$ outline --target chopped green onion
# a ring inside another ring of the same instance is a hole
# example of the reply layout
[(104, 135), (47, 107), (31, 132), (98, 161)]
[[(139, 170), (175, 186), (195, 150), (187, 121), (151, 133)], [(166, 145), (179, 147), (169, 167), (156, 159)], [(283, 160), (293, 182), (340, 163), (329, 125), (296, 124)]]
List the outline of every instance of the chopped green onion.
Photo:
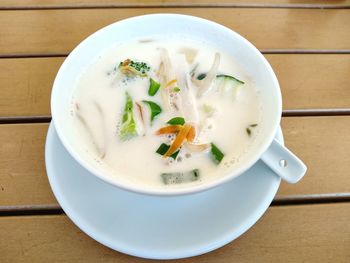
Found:
[(206, 73), (202, 73), (198, 75), (197, 78), (199, 80), (201, 80), (205, 78), (207, 74)]
[(221, 162), (224, 157), (224, 155), (220, 149), (213, 143), (211, 143), (211, 154), (215, 163), (218, 164)]
[(148, 91), (148, 93), (150, 96), (154, 96), (158, 91), (160, 87), (160, 83), (157, 82), (151, 78), (150, 79), (150, 83)]
[(126, 99), (123, 115), (122, 117), (121, 126), (119, 130), (119, 135), (120, 139), (125, 140), (137, 135), (136, 124), (133, 115), (133, 102), (131, 97), (127, 92), (125, 93)]
[(184, 125), (185, 123), (185, 119), (182, 117), (175, 117), (171, 119), (170, 119), (167, 123), (171, 125)]
[(180, 92), (182, 90), (180, 88), (176, 86), (176, 88), (175, 86), (172, 90), (175, 92)]
[(154, 119), (154, 118), (162, 112), (162, 110), (160, 106), (154, 102), (145, 100), (142, 101), (147, 104), (149, 107), (151, 111), (151, 123)]
[(212, 106), (207, 104), (203, 104), (203, 110), (208, 116), (209, 117), (213, 116), (213, 115), (215, 112), (215, 108)]
[(248, 128), (246, 128), (246, 133), (247, 131), (248, 136), (251, 136), (251, 130), (248, 126)]
[(246, 128), (246, 133), (247, 131), (248, 136), (251, 136), (252, 130), (251, 128), (254, 128), (258, 126), (258, 124), (250, 124), (252, 125), (248, 125), (250, 126)]
[(150, 70), (150, 66), (146, 63), (144, 62), (132, 61), (131, 59), (130, 64), (130, 66), (134, 68), (138, 71), (144, 74)]
[(166, 173), (162, 173), (161, 176), (164, 184), (168, 185), (173, 184), (187, 183), (196, 181), (200, 179), (200, 173), (199, 169), (195, 169), (187, 172), (182, 172)]
[[(170, 147), (170, 146), (164, 143), (162, 143), (156, 151), (156, 153), (157, 153), (163, 156), (168, 150)], [(178, 150), (171, 155), (169, 156), (175, 160), (179, 152), (179, 150)]]

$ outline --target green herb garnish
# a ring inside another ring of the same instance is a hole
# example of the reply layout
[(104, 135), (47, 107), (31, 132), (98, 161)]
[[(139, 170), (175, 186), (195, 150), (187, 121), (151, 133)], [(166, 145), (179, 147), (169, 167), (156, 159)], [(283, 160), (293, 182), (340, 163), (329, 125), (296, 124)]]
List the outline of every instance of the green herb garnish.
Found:
[(160, 106), (154, 102), (145, 100), (142, 101), (147, 104), (149, 107), (151, 111), (151, 122), (153, 121), (156, 116), (162, 112), (162, 110)]
[(187, 183), (196, 181), (200, 179), (200, 173), (199, 169), (195, 169), (188, 172), (182, 172), (166, 173), (162, 173), (161, 176), (164, 184), (168, 185), (170, 184), (174, 184)]
[(119, 136), (121, 140), (125, 140), (135, 136), (137, 135), (136, 124), (133, 115), (133, 102), (131, 97), (127, 92), (125, 93), (126, 99), (123, 115), (122, 117), (121, 126), (119, 130)]
[(182, 117), (175, 117), (171, 119), (167, 122), (167, 124), (174, 125), (184, 125), (185, 123), (185, 119)]
[(153, 96), (157, 93), (160, 87), (160, 83), (157, 82), (151, 78), (150, 79), (150, 83), (148, 91), (148, 95)]
[(212, 158), (216, 164), (219, 164), (222, 160), (224, 157), (224, 155), (220, 149), (213, 143), (211, 143), (211, 154), (213, 158)]
[[(156, 151), (156, 153), (157, 153), (163, 156), (168, 150), (170, 147), (170, 146), (164, 143), (162, 143)], [(179, 150), (178, 150), (171, 155), (169, 156), (175, 160), (179, 152)]]

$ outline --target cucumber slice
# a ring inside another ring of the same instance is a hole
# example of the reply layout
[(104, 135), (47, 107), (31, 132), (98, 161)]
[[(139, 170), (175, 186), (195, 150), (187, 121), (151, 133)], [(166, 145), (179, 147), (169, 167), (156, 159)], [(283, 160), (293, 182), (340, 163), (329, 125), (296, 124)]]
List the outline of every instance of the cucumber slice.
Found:
[(245, 84), (244, 82), (232, 76), (223, 74), (218, 74), (220, 75), (216, 75), (216, 80), (218, 87), (218, 89), (225, 93), (228, 92), (232, 92), (233, 99), (236, 99), (238, 96), (242, 86)]
[(217, 77), (215, 78), (219, 79), (223, 79), (228, 81), (232, 81), (230, 82), (238, 84), (242, 85), (240, 84), (245, 84), (244, 82), (232, 76), (223, 74), (220, 74), (215, 76)]
[(161, 176), (164, 184), (169, 185), (173, 184), (177, 184), (193, 182), (199, 180), (200, 176), (200, 173), (198, 169), (196, 169), (186, 172), (165, 173), (162, 173)]

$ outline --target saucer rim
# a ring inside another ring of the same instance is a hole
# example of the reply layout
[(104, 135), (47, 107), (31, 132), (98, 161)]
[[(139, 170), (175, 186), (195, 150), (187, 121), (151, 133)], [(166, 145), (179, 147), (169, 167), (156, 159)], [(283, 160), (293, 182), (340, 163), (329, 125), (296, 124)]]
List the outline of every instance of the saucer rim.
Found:
[[(118, 245), (108, 242), (104, 236), (99, 236), (95, 232), (93, 227), (88, 224), (85, 220), (82, 220), (81, 215), (69, 206), (69, 201), (65, 198), (64, 194), (60, 188), (57, 180), (54, 175), (55, 174), (53, 164), (49, 162), (50, 148), (54, 142), (52, 140), (56, 131), (53, 123), (51, 120), (47, 134), (45, 145), (45, 163), (48, 180), (53, 193), (57, 201), (70, 220), (83, 232), (93, 239), (105, 246), (122, 253), (133, 256), (148, 259), (152, 259), (165, 260), (186, 258), (201, 255), (217, 249), (233, 241), (250, 229), (262, 216), (266, 211), (276, 194), (279, 188), (281, 180), (280, 178), (278, 179), (269, 192), (261, 202), (260, 206), (243, 224), (238, 231), (229, 232), (221, 238), (213, 241), (208, 241), (208, 245), (204, 247), (196, 249), (190, 249), (180, 253), (176, 251), (174, 254), (168, 252), (142, 251), (126, 246)], [(284, 140), (281, 128), (278, 128), (275, 138), (284, 145)], [(143, 194), (134, 193), (121, 188), (117, 189), (130, 194), (141, 195)], [(116, 187), (109, 184), (100, 179), (98, 180), (111, 187)], [(56, 133), (58, 141), (62, 144), (60, 139)], [(188, 197), (192, 195), (184, 195)], [(82, 166), (81, 169), (85, 169)], [(153, 197), (162, 198), (155, 196)]]

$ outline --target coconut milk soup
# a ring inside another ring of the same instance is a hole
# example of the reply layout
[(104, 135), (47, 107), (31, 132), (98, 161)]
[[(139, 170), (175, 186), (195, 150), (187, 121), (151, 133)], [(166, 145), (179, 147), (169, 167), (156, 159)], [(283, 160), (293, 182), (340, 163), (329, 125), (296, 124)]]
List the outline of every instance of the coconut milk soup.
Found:
[(261, 103), (253, 82), (240, 68), (239, 62), (226, 54), (225, 50), (221, 50), (202, 42), (179, 38), (164, 40), (155, 39), (138, 40), (111, 48), (100, 55), (78, 79), (72, 102), (72, 124), (79, 150), (83, 155), (110, 175), (140, 185), (151, 185), (161, 187), (179, 187), (190, 184), (196, 184), (215, 178), (233, 170), (243, 156), (249, 154), (249, 149), (254, 146), (255, 138), (259, 132), (261, 113)]

